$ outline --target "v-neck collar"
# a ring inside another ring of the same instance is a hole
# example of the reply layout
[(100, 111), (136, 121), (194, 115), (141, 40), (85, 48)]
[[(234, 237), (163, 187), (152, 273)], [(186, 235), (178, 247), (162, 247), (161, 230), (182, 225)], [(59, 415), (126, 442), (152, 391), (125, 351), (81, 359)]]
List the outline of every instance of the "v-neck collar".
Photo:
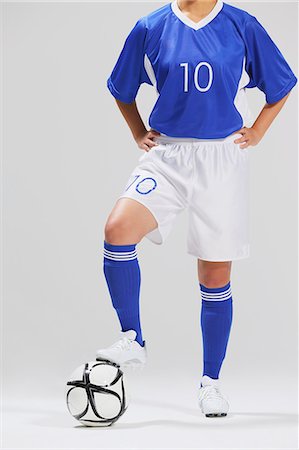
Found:
[(173, 0), (171, 3), (171, 7), (174, 14), (184, 23), (195, 30), (197, 30), (203, 27), (212, 21), (218, 14), (221, 10), (223, 6), (223, 1), (221, 0), (217, 0), (217, 2), (214, 7), (208, 15), (199, 21), (195, 22), (189, 18), (186, 14), (181, 11), (178, 5), (177, 0)]

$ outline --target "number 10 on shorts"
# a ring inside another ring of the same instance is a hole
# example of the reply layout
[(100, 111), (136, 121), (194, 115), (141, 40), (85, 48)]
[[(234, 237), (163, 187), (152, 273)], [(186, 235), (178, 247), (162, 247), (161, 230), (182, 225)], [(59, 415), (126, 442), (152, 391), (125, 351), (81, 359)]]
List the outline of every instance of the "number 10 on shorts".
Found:
[(130, 187), (135, 188), (136, 191), (140, 194), (144, 195), (148, 194), (154, 190), (157, 186), (157, 183), (155, 179), (151, 177), (146, 177), (142, 178), (141, 175), (134, 175), (133, 177), (133, 181), (129, 184), (125, 190), (126, 192)]

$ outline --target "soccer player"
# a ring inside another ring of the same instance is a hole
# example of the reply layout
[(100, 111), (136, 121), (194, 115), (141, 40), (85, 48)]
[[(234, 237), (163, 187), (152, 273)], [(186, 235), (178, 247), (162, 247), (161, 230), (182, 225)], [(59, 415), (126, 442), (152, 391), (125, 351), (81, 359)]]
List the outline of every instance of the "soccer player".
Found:
[[(229, 406), (219, 387), (219, 374), (226, 352), (232, 320), (232, 294), (230, 279), (232, 261), (249, 257), (248, 218), (248, 184), (249, 148), (258, 144), (285, 103), (297, 79), (280, 51), (260, 22), (248, 12), (218, 0), (175, 0), (138, 19), (127, 37), (107, 84), (139, 148), (143, 153), (109, 216), (105, 227), (104, 248), (104, 272), (110, 295), (121, 325), (119, 340), (109, 347), (97, 350), (97, 358), (108, 358), (123, 366), (133, 363), (146, 363), (147, 352), (141, 329), (139, 309), (140, 275), (136, 246), (145, 236), (158, 245), (165, 240), (177, 215), (187, 207), (189, 213), (188, 252), (197, 258), (199, 287), (202, 301), (200, 322), (203, 342), (203, 370), (198, 389), (199, 407), (206, 416), (226, 416)], [(142, 82), (154, 86), (157, 98), (149, 117), (149, 131), (145, 126), (134, 99)], [(265, 94), (266, 103), (251, 126), (252, 116), (247, 104), (246, 89), (257, 87)]]

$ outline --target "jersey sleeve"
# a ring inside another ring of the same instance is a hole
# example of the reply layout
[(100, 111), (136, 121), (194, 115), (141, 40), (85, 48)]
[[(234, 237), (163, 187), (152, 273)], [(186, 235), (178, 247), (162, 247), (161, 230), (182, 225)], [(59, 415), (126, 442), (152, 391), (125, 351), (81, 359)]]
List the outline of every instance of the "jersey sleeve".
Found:
[(267, 103), (275, 103), (284, 97), (297, 83), (297, 79), (280, 51), (267, 32), (254, 16), (247, 21), (245, 29), (246, 63), (246, 71), (250, 77), (250, 81), (246, 88), (258, 87), (265, 95)]
[(114, 67), (107, 81), (107, 86), (113, 96), (121, 101), (128, 103), (133, 102), (137, 94), (139, 88), (142, 83), (146, 83), (152, 85), (152, 83), (148, 76), (144, 66), (145, 48), (146, 36), (147, 30), (143, 18), (139, 18), (128, 35)]

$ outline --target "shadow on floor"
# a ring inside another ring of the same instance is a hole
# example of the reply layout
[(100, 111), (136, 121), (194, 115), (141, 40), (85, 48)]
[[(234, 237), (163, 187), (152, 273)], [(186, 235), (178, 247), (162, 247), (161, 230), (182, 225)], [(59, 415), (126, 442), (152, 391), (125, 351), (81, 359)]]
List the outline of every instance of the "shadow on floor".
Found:
[[(226, 417), (214, 418), (206, 418), (198, 408), (187, 407), (162, 401), (135, 398), (130, 408), (135, 407), (138, 411), (138, 405), (143, 406), (143, 412), (145, 407), (150, 407), (149, 416), (149, 420), (127, 423), (123, 422), (126, 416), (126, 412), (119, 421), (109, 427), (87, 427), (80, 424), (76, 425), (75, 420), (71, 418), (65, 405), (65, 410), (59, 409), (49, 411), (40, 407), (35, 409), (34, 407), (28, 408), (25, 407), (21, 408), (14, 406), (8, 406), (4, 409), (10, 413), (24, 414), (24, 422), (41, 427), (46, 427), (83, 429), (90, 430), (108, 430), (137, 429), (151, 427), (170, 427), (191, 429), (200, 427), (203, 428), (210, 428), (215, 426), (219, 429), (245, 428), (249, 426), (262, 427), (269, 425), (280, 427), (281, 426), (297, 426), (298, 417), (296, 413), (264, 412), (242, 412), (232, 411)], [(163, 419), (157, 419), (151, 420), (150, 417), (155, 416), (155, 408), (169, 410), (170, 417), (174, 412), (190, 416), (194, 419), (187, 420), (171, 419), (167, 419), (167, 412), (165, 411)]]

